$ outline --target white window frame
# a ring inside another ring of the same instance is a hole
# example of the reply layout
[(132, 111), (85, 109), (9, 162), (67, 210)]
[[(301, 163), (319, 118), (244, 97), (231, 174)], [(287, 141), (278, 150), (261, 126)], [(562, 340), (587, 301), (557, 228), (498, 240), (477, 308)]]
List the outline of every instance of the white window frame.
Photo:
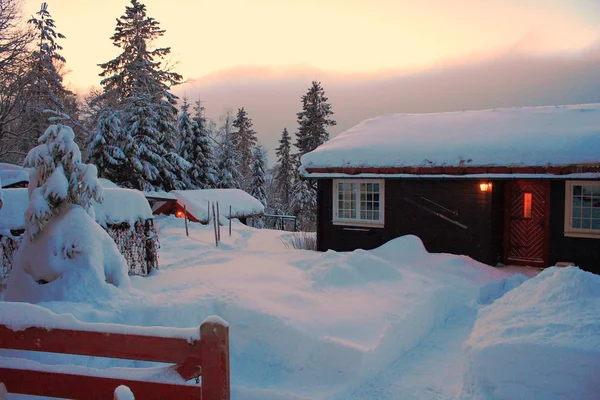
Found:
[(600, 181), (565, 181), (565, 212), (564, 235), (568, 237), (576, 237), (600, 239), (600, 230), (596, 230), (589, 228), (572, 228), (573, 192), (573, 186), (591, 186), (600, 187)]
[[(333, 179), (333, 216), (332, 221), (334, 225), (356, 226), (365, 227), (374, 227), (383, 228), (385, 220), (385, 181), (382, 179)], [(368, 220), (360, 218), (360, 184), (367, 184), (370, 183), (375, 183), (379, 184), (379, 220)], [(355, 184), (356, 189), (356, 218), (338, 218), (338, 183), (350, 183)]]

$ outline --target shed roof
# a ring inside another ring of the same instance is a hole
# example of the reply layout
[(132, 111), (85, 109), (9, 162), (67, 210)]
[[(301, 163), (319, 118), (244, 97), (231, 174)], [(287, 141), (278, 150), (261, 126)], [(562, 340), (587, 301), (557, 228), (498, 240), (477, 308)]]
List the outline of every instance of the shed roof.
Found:
[(187, 211), (199, 221), (204, 222), (208, 221), (208, 203), (219, 203), (220, 212), (221, 216), (229, 217), (229, 208), (231, 205), (232, 215), (233, 218), (239, 218), (257, 215), (262, 215), (264, 212), (264, 206), (260, 201), (244, 191), (239, 189), (201, 189), (197, 190), (177, 190), (168, 193), (175, 195), (178, 203), (186, 206)]
[[(302, 167), (307, 175), (316, 177), (345, 172), (360, 173), (364, 171), (375, 174), (412, 174), (411, 169), (447, 168), (437, 173), (453, 175), (458, 168), (493, 167), (506, 167), (497, 173), (548, 173), (544, 168), (563, 166), (586, 166), (577, 170), (567, 169), (563, 173), (592, 172), (600, 165), (600, 104), (562, 106), (529, 107), (423, 114), (388, 114), (365, 120), (302, 157)], [(478, 173), (490, 173), (490, 171), (478, 168)], [(525, 167), (545, 167), (539, 170), (533, 170)]]

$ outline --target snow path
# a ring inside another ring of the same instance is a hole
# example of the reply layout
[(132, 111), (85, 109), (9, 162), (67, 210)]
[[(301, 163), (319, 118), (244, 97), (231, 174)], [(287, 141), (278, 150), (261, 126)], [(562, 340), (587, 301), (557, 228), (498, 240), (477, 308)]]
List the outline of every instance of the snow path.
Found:
[(375, 377), (349, 390), (332, 397), (332, 400), (352, 400), (367, 399), (394, 400), (398, 399), (409, 400), (445, 400), (456, 399), (461, 390), (462, 378), (462, 355), (461, 350), (462, 344), (468, 337), (472, 329), (476, 315), (476, 309), (470, 309), (460, 316), (455, 315), (448, 318), (445, 324), (436, 328), (416, 346), (403, 354)]

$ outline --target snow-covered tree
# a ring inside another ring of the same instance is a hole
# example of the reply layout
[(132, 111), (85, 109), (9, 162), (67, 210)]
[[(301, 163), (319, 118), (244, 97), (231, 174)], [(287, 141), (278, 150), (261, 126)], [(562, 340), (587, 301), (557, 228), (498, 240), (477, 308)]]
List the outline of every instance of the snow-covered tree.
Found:
[(302, 231), (315, 231), (316, 227), (316, 213), (317, 207), (316, 190), (311, 185), (310, 181), (303, 179), (297, 179), (292, 187), (293, 195), (291, 201), (291, 206), (298, 219), (299, 225), (299, 229)]
[(291, 138), (286, 128), (284, 128), (281, 138), (279, 141), (279, 145), (276, 149), (277, 161), (277, 171), (275, 176), (276, 192), (277, 190), (280, 205), (279, 207), (283, 212), (288, 212), (290, 206), (293, 181), (294, 177), (294, 169), (295, 167), (291, 152)]
[(121, 54), (106, 63), (101, 64), (103, 92), (97, 101), (116, 103), (129, 145), (122, 146), (127, 157), (128, 175), (124, 181), (116, 182), (125, 186), (143, 190), (164, 190), (181, 189), (187, 186), (187, 169), (190, 165), (176, 153), (175, 143), (177, 138), (177, 119), (176, 96), (169, 92), (171, 87), (181, 82), (181, 76), (162, 65), (162, 61), (170, 52), (170, 47), (151, 49), (150, 44), (164, 34), (157, 21), (153, 18), (147, 16), (145, 5), (135, 0), (131, 0), (131, 6), (126, 7), (125, 14), (118, 18), (115, 33), (111, 38), (114, 45), (122, 50)]
[(240, 188), (240, 183), (241, 177), (239, 171), (237, 148), (235, 146), (232, 123), (233, 119), (230, 111), (227, 111), (225, 115), (221, 117), (223, 123), (219, 130), (218, 135), (220, 139), (219, 153), (219, 161), (217, 167), (217, 187), (222, 188)]
[(189, 162), (191, 161), (190, 155), (193, 143), (193, 123), (189, 113), (189, 103), (187, 102), (187, 98), (184, 97), (182, 106), (181, 107), (181, 111), (178, 118), (178, 134), (179, 138), (178, 145), (178, 152), (180, 156)]
[(236, 147), (236, 154), (238, 158), (239, 172), (242, 179), (242, 187), (247, 188), (252, 178), (252, 166), (253, 148), (257, 142), (257, 133), (252, 129), (253, 125), (252, 121), (243, 107), (237, 110), (238, 111), (235, 119), (232, 124), (235, 129), (232, 133), (234, 146)]
[(266, 207), (267, 205), (266, 180), (265, 174), (266, 166), (266, 151), (262, 145), (258, 145), (254, 147), (252, 155), (252, 176), (249, 191), (250, 194), (257, 199)]
[(101, 202), (103, 198), (103, 190), (97, 177), (97, 170), (94, 165), (82, 163), (80, 150), (74, 140), (74, 133), (70, 127), (62, 125), (51, 125), (39, 139), (39, 145), (31, 150), (25, 160), (24, 166), (35, 169), (30, 175), (29, 190), (30, 204), (25, 214), (27, 233), (32, 240), (50, 219), (59, 214), (62, 206), (66, 204), (72, 204), (80, 206), (93, 217), (92, 199)]
[(189, 172), (190, 179), (195, 186), (202, 189), (214, 188), (217, 174), (212, 152), (211, 141), (209, 134), (209, 129), (204, 113), (204, 108), (199, 100), (195, 103), (194, 112), (194, 116), (192, 122), (192, 141), (190, 147), (188, 160), (191, 165)]
[(93, 136), (88, 148), (88, 161), (96, 165), (99, 171), (99, 176), (106, 178), (112, 181), (121, 181), (120, 176), (123, 175), (126, 169), (126, 156), (122, 148), (131, 146), (124, 141), (128, 138), (123, 132), (122, 125), (117, 112), (106, 108), (98, 117), (96, 128)]
[(327, 127), (336, 125), (336, 121), (329, 117), (334, 114), (323, 89), (320, 82), (313, 81), (311, 86), (305, 95), (302, 96), (302, 111), (297, 114), (297, 119), (299, 126), (296, 136), (296, 143), (295, 145), (298, 149), (301, 156), (314, 150), (329, 139), (329, 135), (327, 131)]
[(61, 33), (57, 32), (55, 22), (48, 10), (47, 3), (42, 3), (41, 9), (27, 22), (33, 27), (35, 48), (31, 55), (31, 66), (29, 70), (28, 85), (25, 89), (28, 99), (22, 129), (25, 133), (23, 139), (23, 149), (28, 150), (35, 145), (35, 140), (41, 135), (48, 124), (48, 117), (47, 110), (57, 113), (67, 113), (74, 119), (77, 112), (76, 100), (73, 93), (64, 87), (62, 74), (59, 69), (65, 62), (64, 57), (59, 53), (62, 48), (57, 40), (66, 38)]

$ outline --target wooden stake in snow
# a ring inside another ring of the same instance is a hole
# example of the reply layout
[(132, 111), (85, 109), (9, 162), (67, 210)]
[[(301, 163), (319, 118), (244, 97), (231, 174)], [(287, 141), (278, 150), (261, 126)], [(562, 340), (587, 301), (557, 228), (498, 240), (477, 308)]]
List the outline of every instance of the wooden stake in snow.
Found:
[(207, 220), (210, 225), (211, 216), (210, 207), (210, 202), (211, 201), (207, 200), (208, 218)]
[(215, 208), (214, 203), (212, 203), (213, 217), (214, 217), (213, 220), (214, 231), (216, 247), (218, 247), (218, 243), (217, 228), (217, 223), (216, 219)]
[(232, 207), (230, 204), (229, 211), (229, 236), (231, 236), (232, 224)]
[(189, 237), (188, 223), (188, 219), (186, 206), (184, 203), (184, 216), (185, 224), (186, 236)]
[[(218, 231), (218, 240), (220, 243), (220, 221), (217, 221)], [(220, 217), (219, 203), (217, 200), (217, 212), (216, 216), (219, 217)]]

